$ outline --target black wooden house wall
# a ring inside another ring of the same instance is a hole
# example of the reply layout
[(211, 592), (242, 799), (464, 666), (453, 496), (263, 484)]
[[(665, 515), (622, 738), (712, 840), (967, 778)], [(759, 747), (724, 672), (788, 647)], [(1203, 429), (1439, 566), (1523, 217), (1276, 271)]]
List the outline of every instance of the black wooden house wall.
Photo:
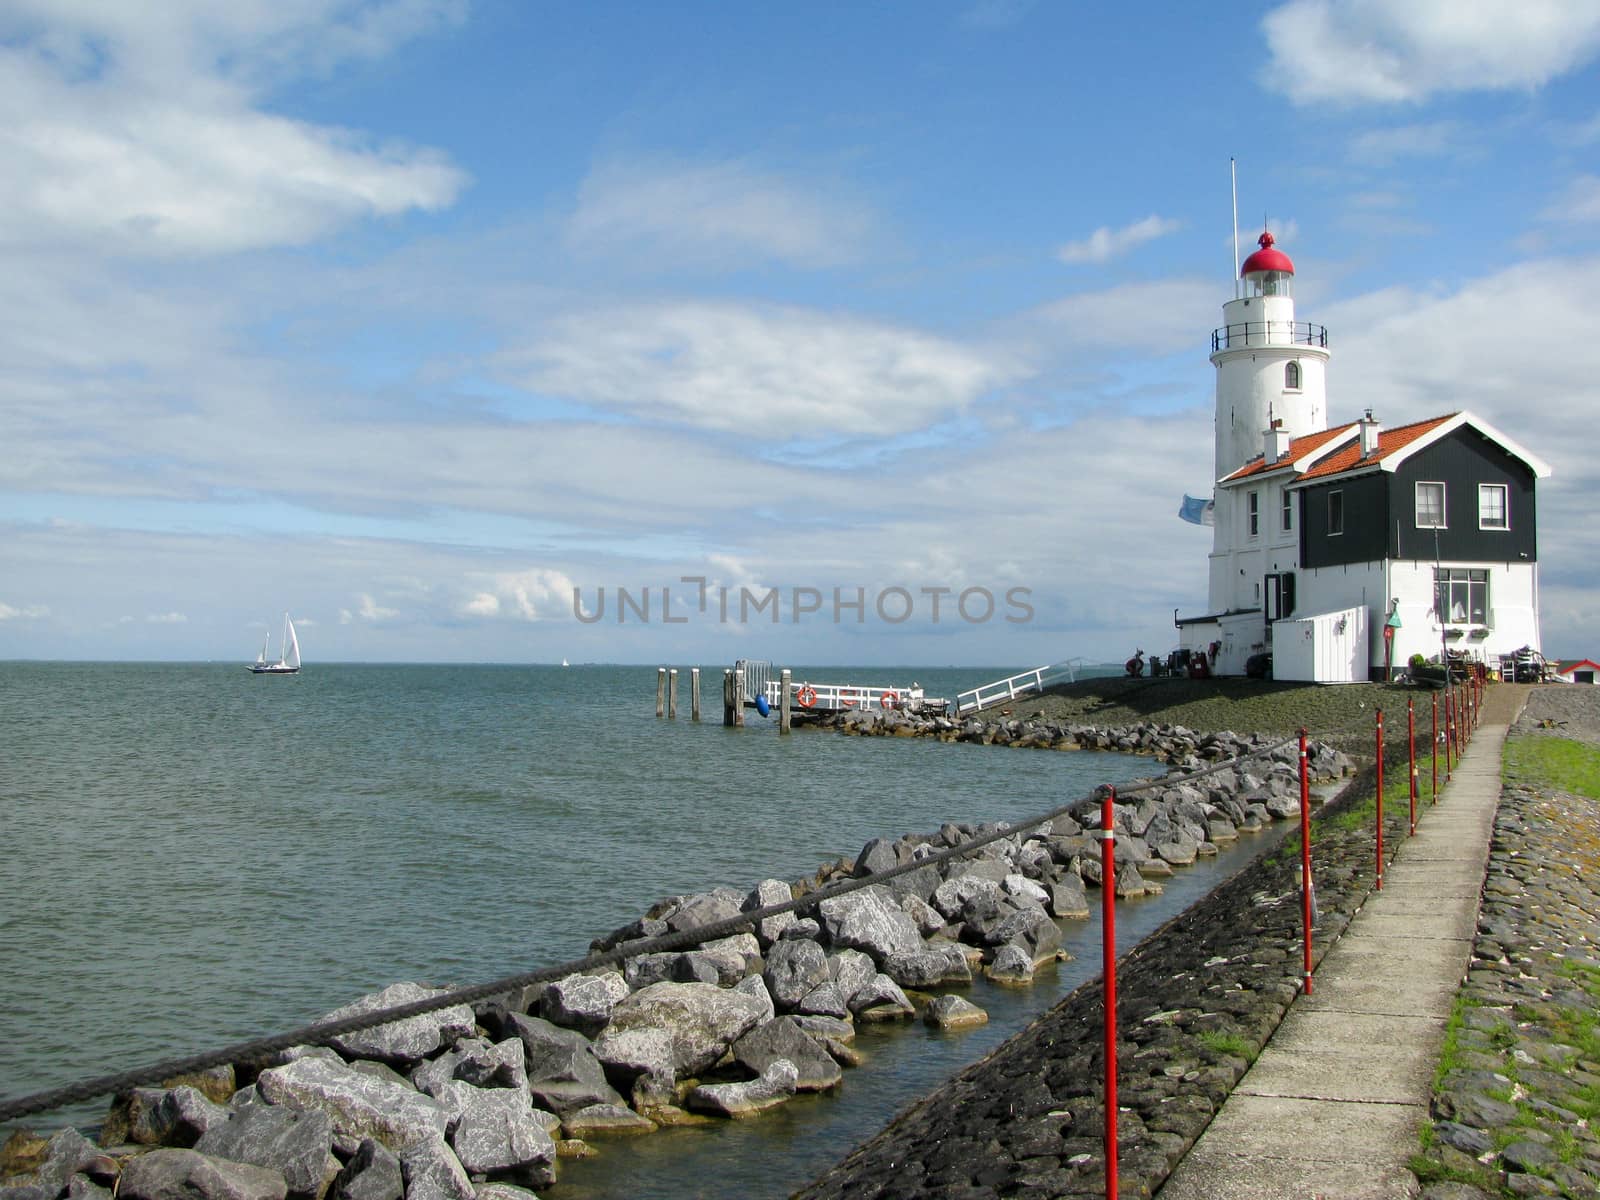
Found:
[[(1301, 565), (1310, 568), (1377, 561), (1385, 558), (1479, 562), (1530, 562), (1537, 559), (1535, 476), (1527, 465), (1469, 427), (1463, 427), (1405, 460), (1396, 472), (1376, 471), (1319, 482), (1300, 489)], [(1420, 481), (1445, 483), (1445, 529), (1417, 528), (1415, 486)], [(1510, 527), (1505, 530), (1480, 530), (1478, 484), (1505, 484)], [(1329, 496), (1342, 492), (1343, 534), (1328, 534)]]

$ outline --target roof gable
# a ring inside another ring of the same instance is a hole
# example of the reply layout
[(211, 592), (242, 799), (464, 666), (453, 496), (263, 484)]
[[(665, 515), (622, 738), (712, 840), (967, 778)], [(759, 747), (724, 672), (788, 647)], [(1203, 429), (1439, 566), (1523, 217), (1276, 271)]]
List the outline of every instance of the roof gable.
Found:
[(1300, 480), (1307, 481), (1362, 470), (1381, 468), (1393, 470), (1417, 442), (1451, 421), (1460, 414), (1453, 414), (1380, 431), (1377, 448), (1370, 454), (1363, 455), (1359, 439), (1355, 439), (1332, 454), (1326, 456), (1302, 473)]
[(1343, 441), (1354, 437), (1357, 431), (1355, 422), (1327, 430), (1301, 436), (1292, 440), (1286, 453), (1276, 463), (1266, 464), (1264, 454), (1252, 460), (1225, 477), (1221, 482), (1229, 484), (1279, 471), (1303, 472), (1318, 456)]

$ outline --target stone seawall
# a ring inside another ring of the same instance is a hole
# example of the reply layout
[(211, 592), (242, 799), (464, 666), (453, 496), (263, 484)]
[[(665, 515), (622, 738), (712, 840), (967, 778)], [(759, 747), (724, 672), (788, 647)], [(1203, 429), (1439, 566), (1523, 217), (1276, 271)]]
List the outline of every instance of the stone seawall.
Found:
[[(1285, 846), (1250, 867), (1142, 943), (1119, 966), (1119, 1141), (1122, 1196), (1151, 1196), (1210, 1120), (1278, 1024), (1297, 991), (1302, 968), (1297, 855)], [(1103, 1195), (1102, 991), (1098, 981), (1078, 989), (1026, 1030), (895, 1119), (890, 1126), (796, 1196), (798, 1200), (917, 1200), (987, 1200), (1004, 1195), (1024, 1200)], [(1375, 876), (1372, 819), (1339, 819), (1374, 793), (1371, 770), (1358, 774), (1316, 821), (1312, 837), (1318, 916), (1312, 951), (1318, 962), (1369, 893)], [(1405, 830), (1399, 813), (1386, 820), (1386, 842), (1397, 846)]]

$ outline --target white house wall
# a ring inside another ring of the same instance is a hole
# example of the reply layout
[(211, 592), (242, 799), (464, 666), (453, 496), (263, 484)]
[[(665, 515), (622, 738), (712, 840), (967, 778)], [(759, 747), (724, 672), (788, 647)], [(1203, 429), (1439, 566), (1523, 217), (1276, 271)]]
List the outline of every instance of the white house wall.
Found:
[[(1520, 563), (1443, 562), (1440, 566), (1489, 570), (1488, 625), (1448, 627), (1462, 630), (1461, 636), (1444, 638), (1442, 643), (1496, 667), (1499, 658), (1527, 646), (1539, 647), (1536, 564)], [(1400, 627), (1395, 635), (1394, 663), (1402, 666), (1414, 652), (1429, 658), (1437, 658), (1441, 648), (1441, 628), (1434, 610), (1434, 563), (1405, 561), (1390, 564), (1391, 595), (1399, 600)]]

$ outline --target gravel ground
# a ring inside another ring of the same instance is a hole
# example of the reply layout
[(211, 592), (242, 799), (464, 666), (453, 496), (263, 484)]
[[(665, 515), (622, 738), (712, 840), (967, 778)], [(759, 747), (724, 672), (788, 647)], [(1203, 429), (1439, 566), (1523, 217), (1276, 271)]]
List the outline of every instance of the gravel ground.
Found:
[(1552, 684), (1534, 688), (1522, 716), (1513, 729), (1513, 733), (1564, 737), (1600, 746), (1600, 686)]

